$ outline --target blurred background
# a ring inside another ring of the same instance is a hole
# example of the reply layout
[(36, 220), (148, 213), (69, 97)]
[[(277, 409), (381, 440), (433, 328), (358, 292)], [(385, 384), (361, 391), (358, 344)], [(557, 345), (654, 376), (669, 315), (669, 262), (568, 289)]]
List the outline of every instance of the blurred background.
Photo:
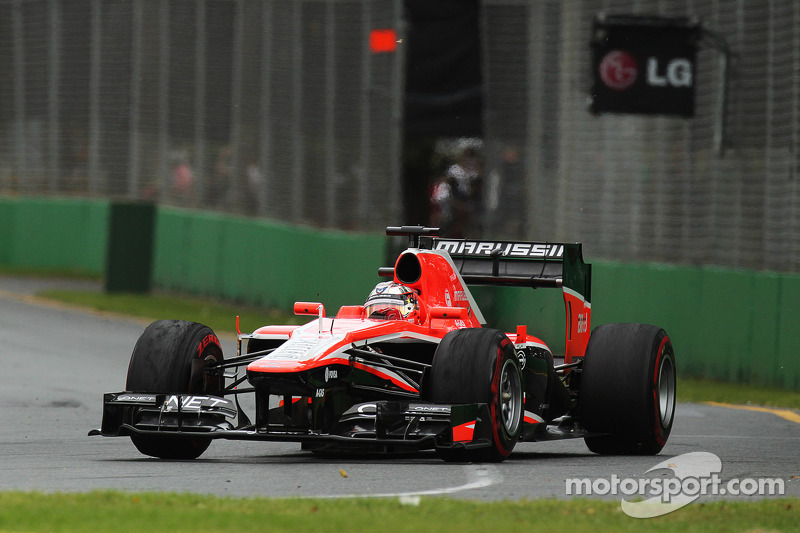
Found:
[[(800, 4), (792, 0), (755, 1), (639, 0), (300, 0), (288, 1), (198, 0), (0, 0), (0, 195), (49, 195), (153, 200), (159, 204), (259, 217), (317, 228), (378, 232), (391, 223), (441, 224), (448, 235), (513, 239), (583, 241), (597, 258), (794, 271), (800, 266), (800, 183), (797, 176), (800, 139)], [(593, 22), (599, 13), (688, 17), (718, 40), (698, 36), (692, 117), (591, 112)], [(728, 47), (728, 72), (721, 68), (720, 41)]]

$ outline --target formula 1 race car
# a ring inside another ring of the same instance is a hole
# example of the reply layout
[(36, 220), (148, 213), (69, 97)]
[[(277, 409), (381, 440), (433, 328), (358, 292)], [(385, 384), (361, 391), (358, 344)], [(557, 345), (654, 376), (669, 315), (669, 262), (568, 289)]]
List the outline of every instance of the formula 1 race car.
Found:
[[(136, 342), (128, 368), (126, 392), (104, 394), (102, 427), (89, 435), (129, 436), (141, 453), (160, 458), (194, 459), (204, 453), (213, 438), (296, 442), (314, 452), (434, 450), (444, 461), (502, 461), (519, 442), (583, 437), (590, 450), (603, 454), (656, 454), (664, 447), (673, 423), (677, 368), (672, 343), (661, 327), (637, 324), (605, 324), (591, 332), (591, 266), (583, 262), (581, 244), (458, 240), (437, 237), (437, 228), (405, 226), (387, 228), (387, 234), (408, 237), (409, 245), (392, 266), (378, 269), (384, 278), (361, 305), (342, 306), (334, 316), (328, 316), (321, 302), (295, 302), (294, 313), (316, 317), (302, 326), (267, 325), (250, 334), (238, 333), (237, 356), (224, 360), (219, 340), (210, 328), (190, 321), (164, 320), (150, 324)], [(510, 333), (488, 328), (467, 285), (482, 285), (562, 289), (566, 312), (565, 353), (556, 360), (547, 345), (521, 325)], [(254, 395), (249, 416), (239, 401), (241, 395)]]

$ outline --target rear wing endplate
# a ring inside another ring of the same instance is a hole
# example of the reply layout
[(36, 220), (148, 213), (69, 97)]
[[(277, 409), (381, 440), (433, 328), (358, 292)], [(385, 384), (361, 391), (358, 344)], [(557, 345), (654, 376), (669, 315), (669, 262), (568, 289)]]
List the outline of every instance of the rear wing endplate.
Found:
[(576, 357), (584, 356), (590, 332), (591, 310), (591, 265), (584, 262), (582, 254), (582, 245), (578, 243), (523, 242), (515, 241), (481, 241), (432, 237), (416, 235), (420, 248), (447, 252), (467, 285), (513, 286), (537, 288), (562, 288), (566, 314), (565, 363), (572, 363)]

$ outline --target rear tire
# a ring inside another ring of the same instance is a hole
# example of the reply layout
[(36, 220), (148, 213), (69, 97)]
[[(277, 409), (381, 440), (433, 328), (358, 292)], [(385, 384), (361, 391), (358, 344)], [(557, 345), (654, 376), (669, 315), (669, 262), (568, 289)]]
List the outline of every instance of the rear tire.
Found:
[[(177, 320), (162, 320), (151, 323), (139, 337), (132, 354), (128, 370), (126, 390), (131, 392), (179, 394), (186, 393), (214, 393), (223, 389), (223, 378), (200, 372), (193, 373), (194, 361), (201, 360), (219, 362), (223, 361), (222, 350), (217, 337), (210, 328), (199, 323)], [(167, 459), (196, 459), (209, 447), (210, 439), (198, 438), (132, 436), (131, 440), (140, 452), (146, 455)]]
[(583, 424), (587, 431), (608, 434), (586, 437), (585, 441), (590, 450), (599, 454), (651, 455), (660, 452), (667, 441), (673, 424), (676, 398), (676, 368), (674, 350), (665, 330), (655, 326), (638, 324), (608, 324), (597, 327), (591, 334), (582, 367), (580, 393), (580, 411)]
[(523, 415), (523, 389), (521, 373), (513, 345), (506, 335), (498, 330), (482, 328), (472, 328), (453, 331), (445, 336), (435, 352), (428, 380), (427, 390), (431, 401), (438, 403), (457, 404), (485, 403), (489, 405), (491, 432), (491, 448), (482, 450), (438, 449), (439, 456), (445, 460), (489, 461), (498, 462), (504, 460), (512, 451), (520, 435)]

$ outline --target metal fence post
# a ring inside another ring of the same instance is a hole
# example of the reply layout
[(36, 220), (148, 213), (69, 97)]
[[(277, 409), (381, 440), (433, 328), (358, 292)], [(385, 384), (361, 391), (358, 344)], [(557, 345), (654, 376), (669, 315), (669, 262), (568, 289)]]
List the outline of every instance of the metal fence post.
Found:
[(128, 182), (128, 197), (136, 197), (140, 195), (140, 176), (141, 172), (140, 161), (140, 150), (141, 144), (140, 131), (141, 87), (142, 55), (142, 37), (143, 11), (142, 0), (133, 0), (132, 7), (132, 34), (131, 69), (129, 139)]
[(268, 215), (273, 213), (260, 211), (267, 206), (272, 205), (277, 190), (274, 185), (275, 173), (270, 155), (273, 138), (271, 128), (272, 74), (272, 37), (274, 29), (272, 24), (273, 18), (273, 2), (269, 0), (262, 3), (262, 24), (261, 65), (259, 120), (259, 165), (265, 177), (264, 190), (259, 192), (266, 198), (266, 202), (259, 202), (259, 215)]
[(195, 200), (195, 205), (203, 205), (206, 192), (207, 180), (207, 174), (206, 169), (207, 165), (205, 128), (206, 116), (206, 47), (207, 43), (206, 32), (206, 18), (207, 8), (205, 0), (198, 0), (196, 4), (195, 34), (194, 95), (194, 152), (193, 156), (195, 177), (197, 183)]
[[(390, 181), (388, 189), (391, 193), (391, 197), (399, 200), (389, 202), (390, 208), (389, 212), (392, 220), (400, 220), (405, 210), (402, 201), (403, 196), (401, 182), (402, 166), (401, 162), (402, 146), (402, 134), (404, 110), (405, 82), (404, 74), (405, 64), (405, 53), (406, 45), (400, 45), (394, 53), (392, 72), (392, 81), (390, 85), (391, 116), (390, 131), (390, 161), (388, 162), (390, 171), (387, 177)], [(403, 22), (403, 0), (394, 0), (392, 23), (395, 27), (398, 37), (402, 41), (405, 36), (405, 28)]]
[(59, 132), (60, 128), (59, 115), (59, 86), (61, 39), (60, 25), (61, 15), (60, 2), (56, 0), (50, 0), (48, 8), (49, 20), (48, 65), (48, 108), (47, 112), (48, 136), (48, 157), (49, 167), (47, 171), (48, 177), (48, 189), (51, 194), (55, 194), (59, 191), (60, 173), (60, 141)]
[(303, 1), (297, 0), (292, 3), (292, 32), (293, 68), (291, 82), (293, 91), (292, 110), (292, 122), (290, 126), (292, 133), (292, 173), (291, 200), (292, 204), (290, 209), (292, 222), (299, 223), (303, 222), (303, 213), (305, 201), (304, 154), (304, 133), (302, 128), (303, 106), (303, 65), (302, 12)]
[(158, 175), (155, 180), (159, 187), (158, 197), (163, 200), (167, 198), (166, 193), (169, 189), (169, 170), (168, 165), (169, 139), (169, 96), (170, 58), (170, 19), (169, 2), (163, 1), (159, 3), (159, 50), (158, 89), (158, 162), (157, 169)]
[(325, 174), (325, 213), (324, 220), (326, 224), (335, 225), (336, 221), (336, 160), (334, 127), (336, 104), (336, 53), (335, 38), (336, 24), (335, 7), (333, 1), (328, 0), (326, 4), (325, 24), (326, 28), (325, 35), (325, 104), (324, 127), (325, 136), (324, 143), (325, 164), (324, 168)]
[(88, 154), (89, 190), (91, 194), (98, 194), (100, 190), (100, 141), (101, 137), (100, 100), (101, 96), (100, 92), (102, 48), (102, 0), (92, 0), (91, 9), (91, 38), (89, 96), (89, 147)]
[(26, 112), (25, 54), (22, 4), (21, 0), (15, 0), (12, 7), (13, 13), (12, 28), (13, 50), (13, 62), (14, 78), (13, 82), (14, 98), (14, 120), (16, 172), (18, 182), (18, 187), (22, 190), (28, 191), (30, 186), (27, 168)]
[(230, 135), (231, 162), (229, 192), (227, 199), (233, 206), (240, 206), (247, 193), (247, 180), (242, 171), (242, 140), (241, 123), (242, 80), (244, 17), (244, 0), (236, 0), (234, 8), (234, 35), (231, 71)]
[(372, 67), (373, 58), (370, 49), (366, 44), (369, 38), (369, 33), (372, 29), (372, 2), (368, 0), (362, 0), (364, 22), (362, 37), (362, 82), (361, 91), (363, 103), (360, 110), (361, 122), (361, 146), (360, 163), (357, 176), (358, 184), (358, 225), (361, 230), (368, 227), (370, 214), (368, 194), (369, 190), (369, 177), (372, 163), (371, 150), (372, 137), (371, 132)]

